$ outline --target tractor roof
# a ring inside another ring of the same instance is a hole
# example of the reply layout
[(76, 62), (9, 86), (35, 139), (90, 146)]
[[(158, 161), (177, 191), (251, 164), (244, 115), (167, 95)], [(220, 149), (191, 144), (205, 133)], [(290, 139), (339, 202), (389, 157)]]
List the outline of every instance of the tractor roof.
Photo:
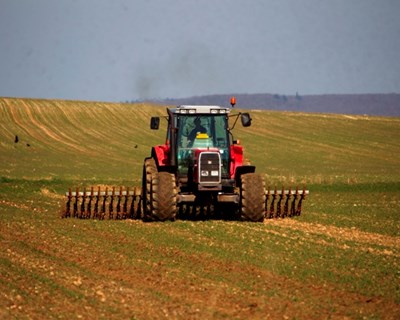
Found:
[(181, 105), (174, 108), (176, 109), (171, 109), (172, 112), (178, 114), (226, 114), (230, 113), (231, 109), (231, 108), (222, 107), (218, 106), (210, 105)]

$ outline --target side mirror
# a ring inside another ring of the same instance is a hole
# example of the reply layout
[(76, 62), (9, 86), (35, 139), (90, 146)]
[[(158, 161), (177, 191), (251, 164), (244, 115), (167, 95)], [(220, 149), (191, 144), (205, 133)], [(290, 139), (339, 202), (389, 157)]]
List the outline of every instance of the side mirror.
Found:
[(150, 129), (151, 128), (153, 130), (157, 130), (159, 129), (159, 125), (160, 119), (159, 117), (151, 117)]
[(243, 113), (241, 114), (241, 118), (242, 126), (245, 127), (249, 127), (251, 124), (252, 119), (251, 118), (249, 113)]

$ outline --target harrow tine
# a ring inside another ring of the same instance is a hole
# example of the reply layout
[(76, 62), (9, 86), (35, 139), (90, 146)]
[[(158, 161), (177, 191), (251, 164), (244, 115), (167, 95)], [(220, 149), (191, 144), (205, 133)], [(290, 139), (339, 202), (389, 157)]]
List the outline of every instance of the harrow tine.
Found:
[(63, 217), (70, 217), (71, 215), (71, 207), (72, 195), (71, 188), (69, 188), (67, 198), (66, 208), (64, 213)]
[(86, 192), (86, 188), (83, 189), (83, 194), (81, 200), (79, 216), (80, 219), (84, 218), (85, 208), (85, 202), (86, 198), (85, 194)]
[(142, 192), (141, 188), (135, 188), (135, 202), (137, 199), (136, 212), (136, 217), (137, 219), (141, 219), (143, 215), (142, 208), (142, 200), (143, 202), (142, 196)]
[(87, 207), (87, 211), (86, 218), (89, 219), (92, 217), (92, 204), (93, 196), (94, 190), (93, 192), (93, 187), (91, 187), (89, 197), (89, 201)]
[(136, 194), (136, 188), (133, 189), (133, 194), (131, 198), (131, 202), (129, 210), (129, 217), (133, 219), (136, 218), (135, 204)]
[(130, 210), (130, 215), (132, 219), (140, 219), (140, 205), (138, 206), (139, 201), (140, 203), (140, 195), (138, 191), (139, 189), (135, 187), (133, 188), (133, 192)]
[(109, 205), (109, 219), (111, 220), (113, 219), (114, 207), (114, 201), (115, 191), (115, 187), (113, 187), (112, 190), (112, 192)]
[(306, 194), (306, 188), (307, 187), (303, 186), (303, 191), (300, 196), (299, 202), (298, 203), (296, 212), (296, 216), (300, 216), (301, 214), (302, 206), (302, 202), (305, 198)]
[(129, 217), (128, 214), (128, 209), (127, 211), (129, 198), (129, 193), (130, 191), (128, 186), (127, 188), (125, 198), (125, 200), (123, 204), (123, 210), (122, 208), (123, 213), (123, 217), (122, 218), (124, 219), (128, 217)]
[(92, 214), (92, 209), (93, 187), (90, 187), (90, 191), (87, 192), (88, 202), (86, 208), (86, 218), (89, 219), (91, 218)]
[(117, 196), (116, 214), (116, 220), (121, 219), (121, 207), (122, 187), (120, 187), (119, 194)]
[(130, 205), (128, 211), (128, 217), (132, 219), (136, 219), (136, 215), (137, 211), (135, 207), (136, 197), (136, 188), (134, 187), (130, 196)]
[(298, 197), (299, 193), (298, 188), (298, 186), (296, 186), (296, 190), (294, 194), (293, 195), (293, 199), (291, 205), (290, 211), (290, 215), (288, 216), (293, 217), (296, 213), (296, 201)]
[[(288, 193), (284, 196), (286, 196), (286, 200), (284, 205), (284, 209), (282, 218), (283, 218), (288, 216), (289, 208), (289, 202), (291, 195), (291, 187), (289, 187)], [(285, 191), (283, 188), (282, 193), (285, 193)]]
[(283, 191), (279, 196), (279, 197), (277, 204), (277, 208), (276, 215), (279, 219), (280, 218), (282, 214), (281, 210), (281, 206), (282, 200), (284, 196), (284, 189), (282, 186), (282, 191)]
[(270, 199), (271, 193), (270, 194), (270, 189), (269, 186), (266, 194), (265, 203), (265, 218), (267, 218), (267, 219), (271, 218), (270, 213), (270, 209), (268, 205), (268, 203)]
[(276, 186), (275, 186), (273, 195), (272, 196), (272, 200), (270, 206), (270, 216), (271, 218), (275, 218), (276, 214), (275, 209), (275, 202), (278, 195)]
[[(126, 191), (121, 191), (124, 193), (121, 196), (121, 219), (126, 219), (127, 217), (127, 213), (126, 206), (125, 204), (127, 203), (129, 196), (128, 187)], [(122, 187), (121, 188), (122, 190)]]
[(75, 200), (74, 204), (73, 213), (73, 217), (76, 218), (78, 217), (78, 210), (79, 204), (78, 206), (79, 200), (79, 188), (76, 188)]
[(105, 217), (106, 213), (106, 204), (108, 196), (108, 187), (106, 187), (105, 192), (105, 194), (103, 195), (102, 204), (101, 215), (101, 219), (102, 221)]
[(100, 191), (100, 187), (98, 187), (98, 191), (96, 196), (95, 196), (96, 198), (94, 206), (93, 217), (93, 219), (99, 218), (99, 205)]

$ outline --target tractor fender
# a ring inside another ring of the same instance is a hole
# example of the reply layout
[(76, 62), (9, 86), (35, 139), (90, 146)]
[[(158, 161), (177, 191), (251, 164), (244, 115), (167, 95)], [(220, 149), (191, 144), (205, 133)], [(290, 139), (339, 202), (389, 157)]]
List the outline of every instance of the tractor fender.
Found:
[(255, 173), (256, 167), (251, 165), (246, 165), (242, 166), (236, 167), (235, 174), (235, 183), (236, 187), (241, 187), (241, 176), (245, 174), (251, 173)]
[(170, 166), (169, 156), (169, 152), (170, 148), (169, 145), (160, 145), (152, 147), (151, 156), (155, 159), (157, 167), (160, 169), (157, 171), (163, 171), (165, 170), (160, 170), (161, 168), (168, 167)]
[(235, 173), (237, 168), (242, 166), (243, 164), (243, 147), (240, 145), (235, 144), (230, 146), (230, 177), (233, 178), (235, 177)]

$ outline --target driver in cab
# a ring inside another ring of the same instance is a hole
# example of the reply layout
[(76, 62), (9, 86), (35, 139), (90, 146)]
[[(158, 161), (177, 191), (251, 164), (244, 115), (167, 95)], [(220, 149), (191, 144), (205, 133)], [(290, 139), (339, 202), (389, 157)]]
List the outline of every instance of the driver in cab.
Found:
[(201, 125), (201, 121), (200, 117), (196, 117), (194, 121), (195, 126), (194, 129), (193, 128), (188, 136), (189, 144), (192, 145), (197, 135), (201, 133), (207, 133), (207, 131), (205, 127)]

